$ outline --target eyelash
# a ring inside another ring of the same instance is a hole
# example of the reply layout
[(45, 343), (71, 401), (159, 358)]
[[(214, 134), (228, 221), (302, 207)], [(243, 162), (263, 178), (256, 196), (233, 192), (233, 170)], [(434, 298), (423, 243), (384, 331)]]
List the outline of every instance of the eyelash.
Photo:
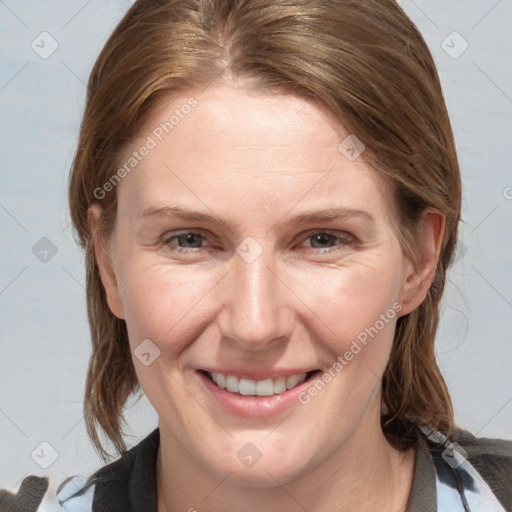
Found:
[[(305, 238), (306, 240), (318, 235), (328, 235), (340, 241), (337, 247), (329, 247), (321, 248), (307, 247), (307, 248), (316, 250), (320, 254), (324, 254), (336, 252), (340, 250), (344, 247), (350, 247), (355, 245), (356, 239), (348, 233), (342, 236), (329, 231), (318, 230), (320, 231), (309, 232)], [(204, 249), (204, 247), (186, 248), (177, 246), (171, 247), (171, 242), (187, 235), (199, 235), (204, 242), (208, 237), (201, 233), (196, 231), (184, 231), (177, 234), (165, 235), (160, 242), (161, 246), (168, 248), (182, 254), (193, 253), (200, 249)]]

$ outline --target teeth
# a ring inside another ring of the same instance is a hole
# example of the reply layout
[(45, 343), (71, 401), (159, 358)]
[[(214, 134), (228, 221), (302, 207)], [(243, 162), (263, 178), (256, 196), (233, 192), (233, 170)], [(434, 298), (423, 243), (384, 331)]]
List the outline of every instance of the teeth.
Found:
[(231, 392), (238, 392), (239, 390), (239, 382), (237, 378), (233, 376), (229, 375), (226, 379), (226, 389)]
[(259, 396), (270, 396), (274, 394), (274, 384), (273, 379), (270, 378), (265, 380), (259, 381), (257, 381), (255, 387), (255, 394)]
[(300, 375), (293, 375), (289, 377), (288, 378), (286, 382), (287, 389), (290, 389), (298, 385), (301, 380), (300, 381), (301, 377)]
[(255, 395), (256, 393), (256, 381), (244, 379), (240, 379), (238, 385), (238, 392), (243, 395)]
[(285, 392), (287, 389), (286, 382), (287, 384), (287, 378), (285, 377), (278, 377), (278, 378), (274, 380), (274, 393), (277, 394)]
[(220, 387), (226, 389), (231, 392), (251, 396), (270, 396), (274, 394), (280, 394), (301, 384), (306, 378), (308, 374), (304, 373), (287, 377), (282, 376), (275, 379), (268, 379), (257, 381), (242, 378), (241, 380), (234, 376), (207, 372), (211, 379)]

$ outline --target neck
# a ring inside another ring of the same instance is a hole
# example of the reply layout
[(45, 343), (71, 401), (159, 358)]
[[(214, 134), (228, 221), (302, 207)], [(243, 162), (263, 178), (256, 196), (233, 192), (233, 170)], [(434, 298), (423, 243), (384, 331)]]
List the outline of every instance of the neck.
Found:
[(325, 512), (333, 510), (405, 512), (413, 478), (415, 449), (401, 452), (390, 446), (383, 433), (379, 425), (361, 425), (337, 449), (312, 468), (284, 486), (270, 478), (267, 487), (251, 487), (238, 485), (230, 480), (229, 475), (219, 476), (209, 473), (161, 423), (161, 441), (157, 462), (158, 512), (193, 511), (206, 512), (259, 512), (263, 509), (267, 512), (306, 510), (310, 512)]

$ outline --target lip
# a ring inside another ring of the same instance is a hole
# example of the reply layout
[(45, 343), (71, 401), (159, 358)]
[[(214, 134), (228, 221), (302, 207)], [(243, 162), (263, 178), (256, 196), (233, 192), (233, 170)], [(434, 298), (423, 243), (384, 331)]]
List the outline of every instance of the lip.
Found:
[[(230, 392), (216, 385), (207, 375), (205, 371), (197, 369), (195, 373), (208, 394), (220, 408), (227, 412), (237, 416), (260, 418), (270, 417), (278, 414), (288, 409), (298, 403), (298, 396), (310, 386), (312, 382), (321, 371), (317, 370), (310, 374), (304, 382), (292, 389), (276, 395), (268, 396), (250, 396)], [(296, 370), (294, 370), (290, 375), (295, 374)], [(279, 375), (284, 376), (281, 372)]]

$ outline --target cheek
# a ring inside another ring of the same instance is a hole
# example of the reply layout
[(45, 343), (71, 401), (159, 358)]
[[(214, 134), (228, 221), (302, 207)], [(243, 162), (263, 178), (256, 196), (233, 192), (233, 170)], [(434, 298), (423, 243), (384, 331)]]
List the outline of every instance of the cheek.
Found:
[(338, 268), (312, 270), (297, 279), (301, 279), (304, 300), (310, 307), (315, 316), (322, 322), (338, 350), (343, 349), (345, 345), (379, 320), (383, 314), (388, 314), (386, 328), (381, 328), (384, 337), (389, 330), (392, 338), (392, 325), (387, 325), (397, 318), (396, 310), (400, 307), (398, 301), (401, 284), (401, 255), (399, 251), (387, 250), (364, 254)]
[[(204, 306), (201, 300), (205, 295), (216, 283), (218, 271), (196, 273), (190, 269), (178, 268), (163, 264), (153, 264), (143, 258), (135, 259), (125, 266), (119, 281), (121, 298), (123, 304), (130, 341), (132, 348), (144, 339), (148, 338), (161, 346), (163, 339), (173, 339), (173, 343), (165, 347), (167, 351), (178, 351), (181, 345), (178, 339), (190, 337), (189, 331), (198, 325), (198, 318)], [(204, 279), (197, 279), (198, 275), (203, 275)]]

